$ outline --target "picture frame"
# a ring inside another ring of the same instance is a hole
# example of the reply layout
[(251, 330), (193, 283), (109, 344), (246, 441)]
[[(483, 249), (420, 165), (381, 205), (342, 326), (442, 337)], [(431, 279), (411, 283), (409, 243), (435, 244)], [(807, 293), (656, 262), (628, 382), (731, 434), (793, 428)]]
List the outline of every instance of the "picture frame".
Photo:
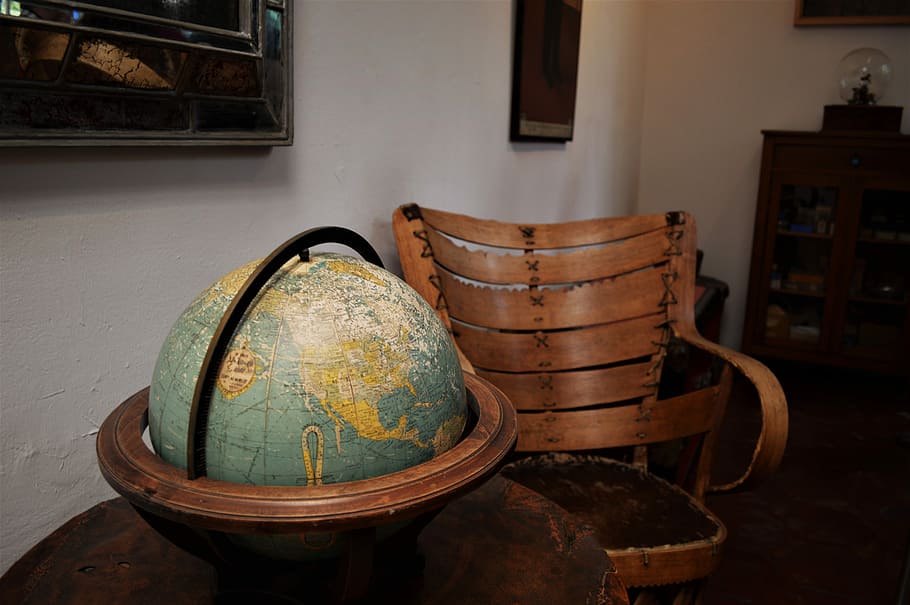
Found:
[(0, 146), (32, 146), (291, 145), (293, 140), (292, 99), (292, 0), (186, 0), (178, 3), (168, 0), (0, 0)]
[(795, 0), (794, 26), (868, 25), (910, 25), (910, 3), (906, 0)]
[(582, 7), (582, 0), (516, 0), (516, 10), (512, 82), (512, 100), (510, 122), (510, 141), (566, 142), (572, 140), (574, 133)]

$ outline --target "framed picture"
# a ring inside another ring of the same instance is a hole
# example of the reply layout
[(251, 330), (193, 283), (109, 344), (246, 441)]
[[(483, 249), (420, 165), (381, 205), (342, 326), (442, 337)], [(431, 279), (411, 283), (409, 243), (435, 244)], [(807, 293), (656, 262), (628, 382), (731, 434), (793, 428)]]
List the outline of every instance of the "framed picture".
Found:
[(582, 0), (516, 0), (516, 11), (510, 139), (514, 141), (570, 141), (573, 137), (581, 24)]
[(825, 25), (910, 25), (910, 0), (795, 0), (795, 15), (794, 24), (798, 26)]
[(24, 1), (0, 0), (0, 146), (145, 145), (288, 145), (292, 143), (291, 68), (292, 0), (80, 0), (46, 0)]

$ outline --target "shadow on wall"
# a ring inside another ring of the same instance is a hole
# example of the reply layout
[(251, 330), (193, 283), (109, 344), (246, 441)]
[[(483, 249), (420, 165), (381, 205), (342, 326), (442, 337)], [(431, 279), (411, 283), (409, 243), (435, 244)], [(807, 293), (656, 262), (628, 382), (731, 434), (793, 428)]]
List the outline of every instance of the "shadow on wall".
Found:
[[(291, 154), (289, 148), (251, 147), (245, 148), (173, 147), (126, 148), (80, 147), (76, 148), (0, 148), (0, 177), (3, 205), (28, 204), (29, 215), (56, 214), (73, 200), (92, 195), (98, 196), (92, 205), (104, 208), (132, 202), (131, 194), (142, 196), (145, 200), (166, 198), (165, 203), (192, 204), (194, 191), (207, 191), (209, 201), (212, 191), (246, 189), (257, 194), (255, 201), (262, 201), (266, 196), (259, 194), (266, 189), (286, 189), (291, 179)], [(40, 207), (31, 203), (41, 201)]]

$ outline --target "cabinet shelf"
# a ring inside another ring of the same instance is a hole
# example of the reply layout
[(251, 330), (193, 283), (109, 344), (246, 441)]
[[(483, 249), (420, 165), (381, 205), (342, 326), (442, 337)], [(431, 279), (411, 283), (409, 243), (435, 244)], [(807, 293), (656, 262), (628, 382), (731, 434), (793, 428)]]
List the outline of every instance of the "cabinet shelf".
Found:
[(769, 288), (768, 291), (777, 294), (798, 296), (821, 299), (825, 297), (824, 291), (807, 291), (794, 289), (780, 288)]
[(908, 302), (907, 298), (897, 299), (880, 298), (858, 295), (860, 296), (850, 296), (847, 301), (854, 303), (895, 306), (905, 306)]
[(787, 231), (783, 230), (777, 230), (776, 232), (777, 236), (788, 237), (805, 238), (810, 239), (829, 240), (833, 239), (833, 235), (829, 234), (824, 234), (812, 232)]
[(857, 239), (858, 243), (877, 245), (883, 245), (906, 246), (910, 247), (910, 240), (889, 239), (879, 238), (866, 238), (862, 237)]
[[(743, 352), (754, 356), (910, 375), (910, 252), (905, 227), (910, 221), (910, 135), (885, 133), (765, 131), (742, 345)], [(859, 171), (848, 160), (857, 155), (865, 159)], [(901, 298), (888, 298), (892, 292), (904, 294)]]
[(780, 348), (796, 351), (796, 350), (807, 352), (817, 349), (817, 341), (808, 339), (773, 337), (765, 337), (765, 343), (767, 347)]
[(853, 346), (845, 348), (844, 352), (846, 356), (854, 358), (872, 359), (882, 361), (886, 361), (897, 360), (894, 347)]

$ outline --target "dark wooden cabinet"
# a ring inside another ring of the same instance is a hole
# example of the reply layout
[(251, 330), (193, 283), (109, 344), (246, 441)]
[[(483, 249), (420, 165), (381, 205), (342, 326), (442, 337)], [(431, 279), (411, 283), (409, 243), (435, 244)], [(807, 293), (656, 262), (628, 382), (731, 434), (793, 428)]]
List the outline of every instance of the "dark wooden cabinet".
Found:
[(893, 133), (764, 131), (764, 142), (742, 350), (752, 356), (795, 360), (845, 367), (855, 367), (894, 373), (910, 373), (910, 136)]

